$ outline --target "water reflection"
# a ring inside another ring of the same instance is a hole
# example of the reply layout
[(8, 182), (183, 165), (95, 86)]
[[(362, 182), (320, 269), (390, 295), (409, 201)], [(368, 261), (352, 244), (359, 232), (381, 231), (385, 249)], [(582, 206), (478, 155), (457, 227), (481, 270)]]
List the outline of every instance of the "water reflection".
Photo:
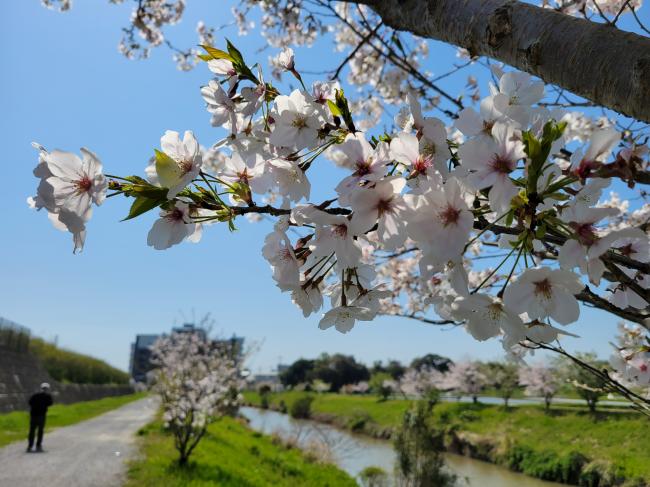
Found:
[[(392, 473), (395, 462), (395, 453), (390, 442), (353, 434), (327, 425), (305, 420), (296, 420), (287, 415), (273, 411), (244, 407), (240, 411), (249, 420), (251, 429), (268, 434), (277, 434), (294, 442), (302, 448), (313, 448), (320, 443), (324, 455), (330, 455), (330, 460), (355, 478), (367, 466), (377, 466)], [(557, 487), (563, 484), (542, 481), (513, 472), (498, 466), (459, 455), (447, 454), (446, 459), (450, 469), (462, 479), (466, 479), (471, 487)]]

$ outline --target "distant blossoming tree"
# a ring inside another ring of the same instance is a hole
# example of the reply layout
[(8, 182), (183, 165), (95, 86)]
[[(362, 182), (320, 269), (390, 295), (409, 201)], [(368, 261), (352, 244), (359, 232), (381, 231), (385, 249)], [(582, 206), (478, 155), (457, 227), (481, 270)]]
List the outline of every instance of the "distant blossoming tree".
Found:
[(525, 388), (525, 394), (528, 396), (542, 397), (544, 399), (545, 407), (548, 411), (550, 407), (552, 399), (559, 389), (560, 379), (557, 369), (546, 365), (542, 363), (537, 363), (530, 366), (519, 368), (519, 381)]
[(432, 393), (436, 392), (445, 387), (446, 382), (445, 374), (431, 367), (424, 366), (418, 369), (409, 368), (400, 379), (399, 384), (399, 388), (404, 395), (420, 398), (426, 398)]
[(179, 454), (179, 465), (185, 465), (193, 451), (204, 435), (208, 424), (235, 410), (240, 402), (239, 391), (242, 385), (240, 370), (240, 361), (235, 352), (223, 342), (210, 340), (204, 332), (181, 332), (160, 338), (152, 347), (152, 361), (156, 368), (154, 374), (154, 390), (160, 397), (164, 423), (174, 436), (175, 446)]
[(499, 396), (503, 399), (505, 408), (508, 407), (509, 401), (519, 386), (519, 368), (517, 364), (512, 362), (489, 362), (484, 365), (484, 372), (487, 377), (488, 385), (493, 388)]
[(445, 386), (450, 389), (459, 396), (464, 395), (470, 396), (475, 404), (478, 402), (478, 396), (488, 384), (488, 379), (481, 369), (481, 363), (474, 361), (458, 361), (451, 366), (449, 371), (445, 376)]

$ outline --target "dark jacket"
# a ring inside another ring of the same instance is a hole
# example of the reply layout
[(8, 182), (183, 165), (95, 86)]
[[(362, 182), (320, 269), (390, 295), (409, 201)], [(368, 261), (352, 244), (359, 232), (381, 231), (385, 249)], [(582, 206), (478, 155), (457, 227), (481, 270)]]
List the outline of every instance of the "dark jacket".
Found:
[(30, 416), (45, 416), (47, 412), (48, 407), (53, 404), (52, 396), (46, 392), (38, 392), (31, 396), (29, 400), (30, 410)]

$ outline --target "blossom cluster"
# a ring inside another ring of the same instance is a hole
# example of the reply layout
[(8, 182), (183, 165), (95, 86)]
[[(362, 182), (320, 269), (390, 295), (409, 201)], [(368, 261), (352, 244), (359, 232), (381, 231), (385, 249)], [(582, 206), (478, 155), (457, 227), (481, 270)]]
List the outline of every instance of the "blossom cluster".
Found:
[(616, 372), (616, 379), (623, 382), (643, 389), (650, 398), (650, 336), (641, 327), (621, 323), (619, 326), (619, 332), (617, 336), (617, 343), (613, 345), (615, 350), (610, 359), (610, 363)]
[[(544, 84), (523, 73), (494, 70), (498, 78), (476, 109), (465, 107), (451, 125), (427, 114), (416, 93), (409, 92), (391, 131), (362, 131), (356, 125), (355, 110), (336, 81), (317, 82), (306, 88), (292, 50), (283, 49), (272, 65), (298, 81), (301, 87), (285, 95), (264, 77), (260, 67), (254, 73), (238, 50), (229, 42), (226, 51), (205, 45), (202, 57), (214, 77), (200, 90), (213, 126), (223, 128), (229, 135), (206, 151), (191, 132), (167, 131), (142, 176), (104, 177), (98, 158), (84, 148), (82, 160), (72, 154), (42, 149), (35, 175), (42, 180), (32, 206), (46, 209), (54, 223), (73, 232), (76, 250), (82, 247), (92, 202), (101, 204), (108, 190), (133, 199), (128, 219), (159, 207), (159, 215), (146, 240), (154, 249), (165, 249), (185, 241), (198, 242), (205, 225), (221, 222), (234, 229), (237, 216), (264, 215), (277, 218), (261, 249), (276, 284), (308, 316), (324, 309), (319, 326), (347, 333), (360, 321), (369, 321), (379, 314), (400, 312), (404, 295), (419, 294), (409, 302), (411, 315), (433, 311), (442, 319), (460, 324), (478, 341), (499, 337), (507, 351), (521, 353), (521, 343), (547, 343), (568, 332), (561, 327), (579, 320), (579, 300), (593, 300), (589, 286), (599, 287), (603, 278), (611, 283), (607, 299), (612, 309), (645, 309), (648, 305), (646, 265), (650, 260), (650, 242), (644, 228), (617, 223), (618, 207), (598, 203), (614, 177), (627, 181), (644, 167), (641, 145), (626, 139), (611, 125), (580, 122), (584, 115), (543, 107)], [(331, 200), (311, 202), (310, 167), (327, 163), (326, 156), (348, 172), (332, 190)], [(489, 248), (501, 249), (488, 266), (476, 266), (474, 258)]]
[(551, 0), (542, 0), (541, 5), (548, 8), (553, 8), (570, 15), (582, 15), (587, 12), (607, 14), (612, 15), (616, 15), (625, 10), (638, 10), (642, 5), (642, 0)]

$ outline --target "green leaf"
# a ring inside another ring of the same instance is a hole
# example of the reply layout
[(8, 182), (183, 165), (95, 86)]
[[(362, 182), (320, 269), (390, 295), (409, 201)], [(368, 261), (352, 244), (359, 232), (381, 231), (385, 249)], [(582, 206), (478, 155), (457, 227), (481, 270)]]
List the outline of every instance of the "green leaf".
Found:
[(138, 176), (132, 175), (134, 176), (128, 176), (123, 179), (127, 180), (132, 183), (136, 184), (140, 184), (149, 185), (149, 183), (144, 179)]
[(341, 112), (335, 103), (330, 100), (327, 100), (327, 104), (333, 116), (341, 116)]
[(157, 175), (162, 186), (169, 188), (177, 184), (182, 177), (182, 172), (177, 162), (165, 153), (154, 148), (155, 154), (155, 162)]
[(209, 56), (199, 55), (203, 60), (218, 59), (225, 59), (233, 61), (233, 57), (228, 53), (222, 50), (218, 49), (208, 45), (201, 45), (202, 48), (207, 52)]
[(348, 104), (347, 100), (342, 89), (336, 91), (335, 97), (336, 105), (341, 114), (341, 117), (345, 123), (349, 131), (354, 133), (356, 130)]
[(231, 60), (235, 63), (242, 65), (245, 65), (243, 57), (240, 51), (227, 39), (226, 38), (227, 48), (228, 52)]
[(158, 206), (166, 200), (154, 199), (148, 198), (144, 196), (138, 196), (132, 204), (128, 216), (121, 221), (129, 220), (149, 211), (154, 208)]
[(529, 158), (535, 162), (536, 162), (540, 155), (541, 151), (541, 142), (529, 131), (527, 131), (522, 134), (522, 138), (524, 143), (525, 151)]
[(166, 199), (166, 196), (168, 192), (168, 188), (164, 188), (151, 185), (136, 185), (132, 186), (129, 190), (129, 194), (138, 197), (145, 197), (151, 199), (162, 200)]

